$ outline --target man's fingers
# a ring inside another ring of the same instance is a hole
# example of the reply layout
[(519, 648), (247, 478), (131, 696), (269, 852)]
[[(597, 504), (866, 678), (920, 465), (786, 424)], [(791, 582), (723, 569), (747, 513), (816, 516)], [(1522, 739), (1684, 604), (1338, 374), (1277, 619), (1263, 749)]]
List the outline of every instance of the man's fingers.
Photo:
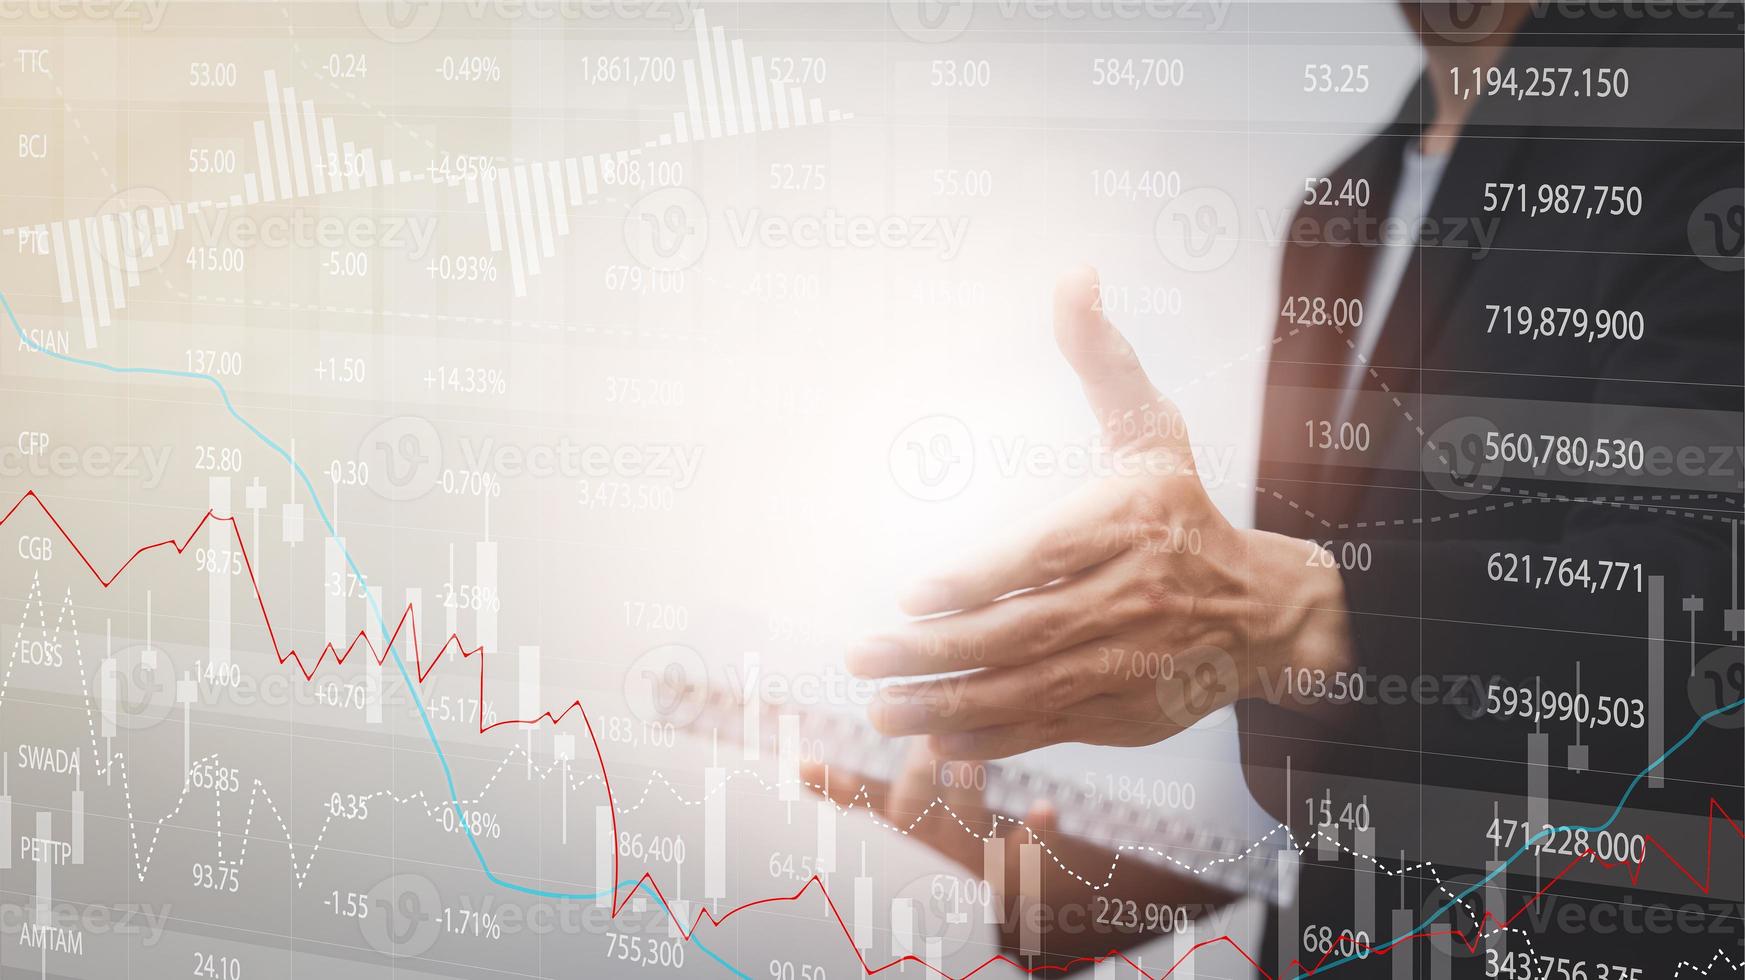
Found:
[(1131, 488), (1119, 481), (1101, 480), (1074, 491), (978, 552), (911, 586), (899, 599), (899, 607), (909, 615), (923, 616), (980, 606), (1011, 592), (1040, 587), (1100, 563), (1128, 548), (1138, 530), (1128, 518), (1132, 505)]
[(893, 631), (861, 641), (846, 654), (847, 669), (861, 678), (939, 674), (953, 671), (1031, 663), (1057, 651), (1105, 636), (1121, 626), (1127, 613), (1115, 608), (1118, 583), (1103, 565), (1067, 581), (956, 614), (910, 623)]
[(1091, 407), (1112, 444), (1122, 445), (1144, 440), (1160, 441), (1171, 446), (1186, 446), (1186, 432), (1173, 405), (1154, 388), (1130, 343), (1103, 315), (1098, 274), (1087, 265), (1068, 273), (1057, 282), (1054, 298), (1054, 326), (1058, 346), (1079, 377)]
[(885, 690), (869, 713), (874, 726), (884, 735), (895, 736), (969, 731), (1021, 722), (1044, 712), (1060, 712), (1111, 689), (1122, 679), (1101, 668), (1104, 647), (1095, 641), (1056, 653), (1032, 665), (988, 670), (901, 685)]

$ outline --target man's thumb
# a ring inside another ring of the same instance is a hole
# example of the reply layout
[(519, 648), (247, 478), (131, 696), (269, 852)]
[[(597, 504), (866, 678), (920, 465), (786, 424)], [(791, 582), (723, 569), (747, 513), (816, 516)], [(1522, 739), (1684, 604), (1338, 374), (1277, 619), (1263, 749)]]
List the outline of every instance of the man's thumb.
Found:
[(1058, 346), (1079, 377), (1091, 407), (1111, 442), (1128, 442), (1151, 435), (1168, 435), (1178, 427), (1173, 406), (1156, 391), (1128, 340), (1103, 316), (1098, 276), (1094, 269), (1086, 265), (1061, 276), (1054, 293), (1054, 328)]

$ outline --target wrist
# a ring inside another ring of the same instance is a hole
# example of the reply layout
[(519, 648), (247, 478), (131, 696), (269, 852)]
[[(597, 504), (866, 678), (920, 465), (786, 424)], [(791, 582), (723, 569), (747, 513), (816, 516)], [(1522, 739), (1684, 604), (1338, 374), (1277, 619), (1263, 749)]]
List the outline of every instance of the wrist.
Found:
[[(1265, 680), (1275, 682), (1283, 671), (1321, 672), (1327, 676), (1356, 668), (1344, 582), (1339, 566), (1316, 542), (1263, 531), (1250, 531), (1249, 553), (1253, 561), (1255, 593), (1250, 604), (1255, 619), (1249, 645), (1254, 657), (1251, 684)], [(1253, 696), (1265, 687), (1257, 684), (1244, 693)]]

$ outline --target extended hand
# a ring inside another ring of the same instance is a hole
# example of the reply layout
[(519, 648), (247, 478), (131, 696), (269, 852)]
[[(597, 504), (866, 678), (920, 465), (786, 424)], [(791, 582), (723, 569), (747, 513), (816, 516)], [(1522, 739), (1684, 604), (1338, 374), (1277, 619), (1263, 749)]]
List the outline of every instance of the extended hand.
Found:
[(997, 542), (911, 588), (900, 603), (905, 613), (927, 617), (862, 642), (848, 654), (848, 668), (866, 678), (974, 672), (968, 676), (908, 683), (873, 708), (872, 721), (884, 734), (929, 734), (934, 753), (952, 759), (994, 759), (1061, 742), (1131, 745), (1151, 744), (1182, 730), (1216, 709), (1254, 693), (1285, 670), (1339, 670), (1351, 659), (1339, 572), (1318, 557), (1315, 543), (1232, 526), (1214, 506), (1194, 469), (1185, 423), (1174, 405), (1155, 390), (1126, 339), (1102, 316), (1096, 274), (1085, 268), (1061, 278), (1054, 299), (1055, 339), (1080, 378), (1114, 461), (1113, 475), (1084, 487)]

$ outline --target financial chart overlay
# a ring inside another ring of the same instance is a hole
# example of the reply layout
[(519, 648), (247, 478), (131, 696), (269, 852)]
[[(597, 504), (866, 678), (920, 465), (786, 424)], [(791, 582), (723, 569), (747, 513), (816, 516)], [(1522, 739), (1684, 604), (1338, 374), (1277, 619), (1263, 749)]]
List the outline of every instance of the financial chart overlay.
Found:
[(1696, 980), (1745, 975), (1745, 9), (1736, 3), (1143, 0), (0, 0), (0, 978), (721, 977), (780, 980), (1003, 977)]

